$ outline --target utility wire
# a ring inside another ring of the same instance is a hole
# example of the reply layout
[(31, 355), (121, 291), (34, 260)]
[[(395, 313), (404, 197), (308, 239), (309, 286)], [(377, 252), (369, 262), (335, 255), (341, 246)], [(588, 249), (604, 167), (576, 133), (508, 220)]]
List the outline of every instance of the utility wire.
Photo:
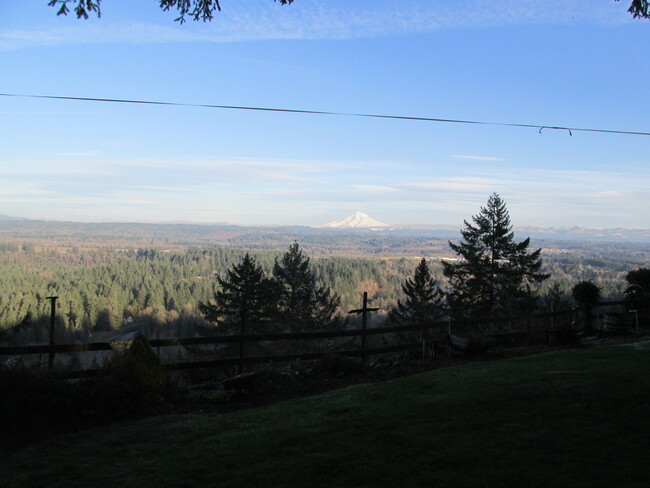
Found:
[(190, 107), (250, 111), (273, 112), (335, 116), (373, 118), (430, 122), (481, 125), (530, 128), (538, 129), (541, 134), (543, 129), (562, 130), (568, 131), (570, 136), (574, 132), (587, 132), (646, 136), (650, 136), (650, 132), (600, 129), (542, 125), (538, 124), (508, 123), (440, 118), (359, 113), (337, 112), (308, 110), (262, 107), (202, 104), (140, 100), (82, 97), (40, 95), (18, 94), (0, 93), (2, 97), (32, 98), (45, 99), (83, 101), (114, 103), (135, 104), (167, 106)]

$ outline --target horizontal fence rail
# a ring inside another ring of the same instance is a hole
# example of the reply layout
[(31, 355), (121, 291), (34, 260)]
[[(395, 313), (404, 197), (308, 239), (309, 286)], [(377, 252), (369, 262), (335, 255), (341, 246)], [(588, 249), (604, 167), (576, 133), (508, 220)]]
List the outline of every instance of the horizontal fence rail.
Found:
[[(152, 339), (148, 341), (152, 348), (225, 344), (233, 344), (306, 340), (311, 341), (319, 340), (376, 336), (422, 331), (438, 332), (438, 336), (429, 340), (432, 347), (448, 344), (448, 336), (452, 331), (482, 324), (496, 325), (501, 324), (523, 323), (529, 325), (537, 321), (564, 317), (566, 323), (570, 324), (576, 313), (576, 308), (567, 311), (544, 313), (535, 315), (459, 320), (446, 320), (429, 323), (402, 325), (386, 327), (286, 333), (273, 333), (234, 335), (222, 335), (184, 338)], [(418, 350), (424, 347), (421, 342), (379, 347), (367, 347), (363, 340), (361, 349), (343, 350), (335, 350), (324, 352), (300, 353), (260, 356), (237, 357), (168, 363), (163, 365), (170, 370), (184, 370), (201, 368), (224, 367), (301, 360), (316, 360), (332, 354), (365, 358), (372, 355)], [(68, 344), (58, 344), (0, 347), (0, 356), (9, 356), (39, 354), (47, 354), (51, 356), (55, 354), (121, 350), (129, 347), (133, 341), (113, 341), (107, 342)], [(106, 369), (88, 369), (80, 371), (60, 372), (52, 373), (57, 376), (67, 378), (89, 377), (104, 374)], [(533, 331), (525, 329), (503, 333), (483, 334), (494, 338), (510, 336), (525, 336)], [(546, 333), (558, 329), (567, 329), (568, 325), (546, 327), (536, 330)], [(624, 300), (614, 302), (602, 302), (598, 306), (612, 306), (625, 304)]]
[[(244, 342), (269, 342), (293, 340), (303, 340), (333, 338), (358, 337), (365, 334), (369, 336), (432, 329), (448, 329), (449, 321), (424, 324), (413, 324), (401, 326), (361, 329), (351, 329), (335, 331), (326, 331), (287, 333), (206, 336), (202, 337), (162, 339), (152, 339), (148, 341), (152, 348), (161, 347), (199, 345), (228, 344)], [(132, 341), (117, 341), (112, 342), (47, 345), (15, 346), (0, 347), (0, 355), (46, 354), (51, 352), (58, 353), (67, 353), (97, 351), (103, 351), (128, 348)], [(457, 324), (461, 322), (453, 322)]]

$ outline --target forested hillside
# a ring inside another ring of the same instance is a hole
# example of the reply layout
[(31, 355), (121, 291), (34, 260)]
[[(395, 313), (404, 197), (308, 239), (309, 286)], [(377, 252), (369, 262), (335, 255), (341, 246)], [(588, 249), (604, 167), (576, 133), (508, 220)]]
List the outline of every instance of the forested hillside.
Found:
[[(93, 248), (37, 246), (29, 242), (14, 242), (0, 242), (0, 327), (5, 328), (16, 325), (30, 315), (33, 324), (14, 334), (14, 341), (22, 343), (46, 342), (50, 303), (45, 297), (58, 296), (58, 318), (62, 335), (60, 341), (86, 340), (126, 324), (138, 323), (164, 337), (194, 335), (197, 325), (205, 324), (198, 310), (198, 302), (207, 302), (213, 297), (217, 287), (217, 278), (223, 275), (230, 266), (240, 261), (245, 251), (234, 247), (177, 247), (170, 250), (160, 246), (136, 249), (105, 247)], [(419, 261), (414, 258), (353, 258), (341, 256), (312, 257), (311, 263), (316, 280), (342, 296), (341, 309), (344, 313), (358, 306), (362, 291), (367, 291), (373, 306), (381, 307), (384, 315), (403, 297), (401, 287), (407, 277), (411, 276)], [(538, 304), (541, 310), (549, 309), (551, 299), (569, 304), (569, 289), (580, 280), (594, 280), (601, 286), (603, 298), (620, 298), (625, 287), (624, 275), (627, 271), (648, 264), (643, 253), (636, 255), (630, 250), (619, 250), (619, 255), (595, 247), (591, 252), (580, 248), (570, 249), (566, 247), (560, 249), (545, 249), (543, 254), (544, 268), (552, 277), (540, 287)], [(265, 272), (270, 273), (274, 261), (283, 251), (258, 250), (252, 253)], [(429, 262), (433, 278), (444, 288), (440, 261), (435, 259)], [(555, 296), (547, 296), (552, 288)]]
[[(216, 291), (217, 277), (222, 276), (231, 265), (239, 261), (244, 254), (242, 250), (222, 247), (190, 248), (180, 251), (168, 251), (157, 249), (119, 250), (108, 248), (84, 251), (70, 249), (63, 252), (51, 250), (36, 251), (29, 246), (16, 247), (4, 244), (0, 256), (0, 323), (5, 327), (18, 323), (28, 314), (46, 324), (49, 311), (48, 296), (59, 296), (60, 323), (71, 333), (69, 338), (83, 339), (94, 333), (109, 330), (134, 321), (152, 324), (174, 324), (174, 329), (166, 334), (190, 333), (193, 325), (201, 321), (197, 305), (211, 299)], [(390, 307), (397, 300), (401, 282), (412, 270), (413, 262), (407, 259), (380, 260), (335, 257), (313, 260), (314, 273), (319, 283), (329, 286), (343, 298), (342, 307), (346, 310), (357, 304), (360, 290), (368, 291), (377, 306)], [(266, 272), (270, 272), (278, 253), (260, 251), (253, 254)], [(35, 337), (24, 337), (25, 342), (44, 341), (45, 327), (34, 327)]]

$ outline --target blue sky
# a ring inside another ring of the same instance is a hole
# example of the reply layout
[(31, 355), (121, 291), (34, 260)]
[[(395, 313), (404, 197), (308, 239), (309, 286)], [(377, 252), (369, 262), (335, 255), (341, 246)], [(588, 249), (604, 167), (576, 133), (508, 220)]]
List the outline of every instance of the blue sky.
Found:
[[(77, 20), (74, 16), (57, 17), (45, 0), (0, 2), (0, 93), (153, 100), (195, 104), (239, 105), (356, 113), (369, 113), (650, 132), (649, 62), (650, 22), (631, 19), (625, 2), (609, 0), (399, 0), (298, 0), (286, 8), (267, 0), (224, 0), (212, 23), (175, 23), (173, 13), (160, 11), (156, 1), (105, 0), (101, 19)], [(382, 222), (462, 225), (496, 191), (506, 200), (514, 225), (650, 228), (650, 137), (504, 127), (328, 116), (0, 97), (0, 213), (26, 217), (89, 221), (177, 221), (317, 225), (361, 211)]]

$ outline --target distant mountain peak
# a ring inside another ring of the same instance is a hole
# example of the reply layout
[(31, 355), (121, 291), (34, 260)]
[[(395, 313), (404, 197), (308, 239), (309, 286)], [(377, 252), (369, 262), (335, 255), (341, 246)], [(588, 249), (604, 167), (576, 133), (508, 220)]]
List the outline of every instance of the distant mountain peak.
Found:
[(324, 227), (329, 228), (370, 228), (387, 227), (387, 225), (370, 217), (366, 214), (358, 211), (354, 214), (341, 221), (335, 221), (325, 224)]

